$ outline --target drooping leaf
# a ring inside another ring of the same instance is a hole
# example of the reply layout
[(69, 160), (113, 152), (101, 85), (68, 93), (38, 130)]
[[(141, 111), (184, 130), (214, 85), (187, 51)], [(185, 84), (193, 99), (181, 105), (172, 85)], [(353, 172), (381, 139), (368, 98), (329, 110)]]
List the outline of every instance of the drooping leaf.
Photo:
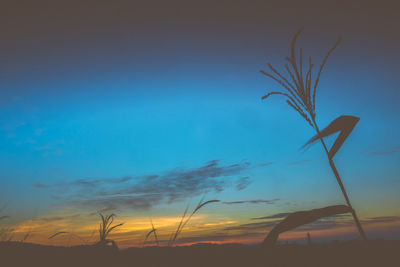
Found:
[(148, 239), (148, 237), (157, 229), (153, 229), (151, 230), (147, 233), (145, 238)]
[(333, 121), (325, 128), (316, 135), (309, 140), (302, 148), (304, 148), (310, 145), (321, 138), (329, 136), (337, 132), (341, 132), (337, 138), (332, 146), (329, 151), (329, 158), (332, 159), (336, 153), (340, 148), (343, 144), (352, 131), (355, 126), (358, 122), (360, 118), (353, 116), (348, 116), (344, 115), (339, 117)]
[(321, 218), (335, 215), (345, 213), (351, 212), (353, 210), (345, 205), (333, 205), (335, 206), (330, 206), (318, 209), (309, 210), (305, 211), (300, 211), (292, 213), (286, 217), (283, 221), (279, 222), (269, 233), (263, 242), (263, 245), (269, 246), (273, 246), (276, 242), (280, 234), (287, 231), (294, 229), (298, 227), (315, 221)]
[(209, 200), (207, 201), (202, 203), (198, 205), (194, 211), (193, 210), (193, 214), (194, 214), (200, 209), (204, 206), (211, 203), (218, 202), (221, 200)]
[(65, 231), (62, 231), (58, 232), (50, 236), (48, 239), (51, 239), (59, 235), (63, 234), (67, 234), (70, 233)]

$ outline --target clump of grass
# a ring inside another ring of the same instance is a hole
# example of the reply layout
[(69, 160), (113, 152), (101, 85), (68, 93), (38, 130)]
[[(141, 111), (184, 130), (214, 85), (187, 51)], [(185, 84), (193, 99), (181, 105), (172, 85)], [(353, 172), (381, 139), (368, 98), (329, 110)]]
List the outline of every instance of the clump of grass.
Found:
[[(108, 238), (108, 237), (112, 230), (113, 230), (118, 227), (123, 225), (123, 223), (118, 224), (112, 226), (114, 220), (115, 214), (112, 214), (104, 216), (104, 215), (100, 213), (101, 221), (99, 227), (99, 241), (94, 245), (99, 246), (106, 246), (110, 244), (113, 246), (111, 247), (117, 248), (117, 246), (114, 240)], [(78, 235), (71, 232), (65, 231), (59, 231), (49, 237), (48, 239), (52, 239), (58, 236), (63, 235), (68, 235), (77, 238), (83, 242), (84, 244), (88, 244), (88, 240), (85, 240)], [(89, 238), (90, 240), (94, 233), (95, 232), (92, 232), (92, 234)]]
[(186, 208), (183, 214), (180, 222), (178, 226), (176, 231), (171, 236), (168, 243), (168, 246), (170, 246), (174, 244), (185, 225), (189, 222), (193, 215), (203, 207), (208, 204), (218, 202), (221, 200), (210, 200), (203, 202), (202, 203), (203, 199), (201, 199), (196, 207), (191, 214), (187, 217), (186, 218), (187, 213), (188, 209), (188, 205)]
[(97, 244), (95, 245), (100, 246), (108, 246), (110, 243), (114, 248), (118, 248), (114, 240), (108, 238), (109, 235), (114, 229), (123, 225), (123, 223), (118, 224), (112, 226), (114, 219), (116, 215), (112, 214), (104, 216), (104, 215), (100, 213), (101, 219), (102, 221), (100, 222), (99, 231), (99, 240)]

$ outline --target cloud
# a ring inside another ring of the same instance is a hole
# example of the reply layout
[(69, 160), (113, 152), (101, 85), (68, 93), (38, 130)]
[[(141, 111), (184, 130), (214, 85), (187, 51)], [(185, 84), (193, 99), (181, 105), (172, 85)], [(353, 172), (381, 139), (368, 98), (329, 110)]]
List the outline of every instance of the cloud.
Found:
[(97, 211), (89, 214), (91, 216), (99, 214), (99, 213), (103, 213), (115, 210), (118, 208), (115, 206), (110, 206), (105, 208), (104, 208)]
[[(121, 206), (141, 210), (148, 209), (155, 205), (165, 203), (171, 203), (183, 200), (211, 192), (220, 192), (232, 186), (232, 178), (241, 174), (252, 167), (250, 163), (245, 161), (235, 164), (224, 166), (221, 165), (219, 160), (212, 160), (200, 167), (188, 169), (176, 169), (160, 174), (152, 174), (147, 176), (99, 179), (80, 179), (69, 182), (47, 185), (39, 183), (33, 185), (37, 188), (54, 190), (61, 199), (67, 200), (75, 205), (86, 208), (93, 209), (101, 209)], [(248, 177), (242, 177), (238, 182), (235, 188), (242, 190), (248, 186), (249, 182)]]
[[(181, 237), (177, 243), (180, 244), (194, 243), (205, 242), (205, 243), (210, 242), (225, 242), (230, 243), (235, 242), (240, 243), (243, 239), (247, 239), (254, 240), (255, 243), (258, 243), (265, 235), (265, 233), (241, 233), (237, 234), (221, 233), (214, 233), (216, 234), (203, 235), (188, 237)], [(164, 240), (167, 241), (169, 240)]]
[(262, 167), (269, 166), (275, 164), (275, 162), (264, 162), (266, 163), (261, 163), (256, 165), (256, 167)]
[(117, 184), (124, 183), (133, 179), (135, 179), (132, 177), (125, 177), (121, 178), (117, 178), (99, 179), (78, 179), (71, 182), (66, 182), (62, 183), (45, 185), (46, 184), (37, 183), (33, 185), (34, 187), (43, 189), (46, 188), (58, 189), (67, 190), (78, 187), (83, 188), (94, 188), (99, 186), (103, 184)]
[(251, 220), (260, 220), (277, 219), (282, 219), (286, 217), (292, 213), (279, 213), (277, 214), (276, 214), (268, 216), (261, 217), (251, 218)]
[(348, 226), (352, 225), (355, 223), (351, 220), (344, 220), (344, 221), (332, 219), (329, 220), (323, 219), (312, 223), (299, 227), (293, 230), (295, 232), (311, 231), (316, 230), (327, 230), (339, 227)]
[(125, 207), (130, 208), (134, 210), (148, 210), (153, 206), (162, 203), (164, 196), (155, 194), (153, 195), (147, 194), (143, 195), (135, 196), (137, 195), (129, 196), (114, 196), (108, 197), (78, 200), (71, 201), (71, 203), (79, 207), (89, 209), (99, 209), (104, 208), (101, 210), (111, 210), (115, 207)]
[(251, 184), (250, 178), (248, 177), (242, 177), (238, 179), (236, 186), (236, 190), (240, 191), (245, 189), (246, 188)]
[(400, 216), (380, 216), (378, 217), (373, 217), (362, 220), (361, 223), (367, 224), (374, 223), (385, 223), (400, 222)]
[(400, 152), (400, 146), (398, 146), (392, 149), (384, 150), (375, 149), (373, 146), (371, 146), (360, 152), (361, 155), (378, 156), (386, 156), (396, 154)]
[(249, 223), (232, 226), (231, 226), (224, 228), (224, 230), (228, 230), (243, 231), (247, 232), (254, 231), (260, 231), (260, 230), (264, 231), (276, 225), (280, 220), (275, 220), (273, 221), (269, 221), (253, 223)]
[(44, 217), (40, 217), (33, 220), (37, 221), (44, 222), (48, 223), (53, 222), (66, 220), (73, 219), (80, 217), (80, 214), (74, 214), (72, 215), (64, 216), (60, 216)]
[(231, 205), (234, 204), (274, 204), (280, 199), (264, 200), (259, 199), (257, 200), (249, 200), (237, 201), (223, 202), (221, 203)]

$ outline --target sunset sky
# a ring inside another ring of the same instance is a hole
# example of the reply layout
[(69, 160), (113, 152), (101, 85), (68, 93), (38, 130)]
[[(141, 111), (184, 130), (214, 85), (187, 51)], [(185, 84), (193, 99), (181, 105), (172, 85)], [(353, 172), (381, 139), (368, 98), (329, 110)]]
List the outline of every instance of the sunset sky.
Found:
[[(125, 222), (111, 237), (122, 247), (141, 245), (152, 220), (162, 240), (167, 240), (179, 223), (180, 217), (189, 203), (191, 211), (202, 197), (221, 201), (206, 206), (195, 215), (182, 233), (179, 243), (210, 242), (258, 243), (262, 240), (274, 224), (291, 212), (345, 203), (320, 143), (307, 150), (300, 149), (314, 134), (314, 130), (278, 96), (260, 100), (267, 92), (281, 88), (258, 71), (267, 69), (267, 61), (283, 71), (285, 57), (289, 55), (291, 38), (301, 26), (305, 28), (297, 43), (305, 55), (311, 55), (317, 69), (326, 53), (341, 35), (344, 40), (330, 57), (322, 74), (317, 95), (316, 119), (322, 129), (340, 115), (360, 116), (360, 121), (335, 158), (335, 162), (369, 238), (400, 239), (400, 116), (400, 52), (399, 18), (397, 9), (385, 2), (379, 6), (361, 1), (343, 4), (339, 1), (324, 2), (274, 1), (59, 1), (8, 1), (0, 12), (0, 229), (12, 229), (16, 241), (30, 232), (29, 242), (57, 245), (73, 245), (96, 240), (100, 212), (117, 215), (115, 222)], [(303, 240), (308, 231), (314, 239), (325, 240), (360, 238), (350, 216), (338, 216), (320, 221), (282, 235), (281, 240)], [(49, 236), (59, 231), (68, 231), (80, 237), (63, 236), (49, 240)], [(329, 145), (335, 140), (327, 138)]]

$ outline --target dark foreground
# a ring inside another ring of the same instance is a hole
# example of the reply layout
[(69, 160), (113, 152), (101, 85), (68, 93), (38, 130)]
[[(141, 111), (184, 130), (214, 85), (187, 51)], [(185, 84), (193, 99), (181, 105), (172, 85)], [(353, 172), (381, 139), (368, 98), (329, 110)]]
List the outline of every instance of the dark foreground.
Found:
[(133, 248), (122, 250), (117, 250), (110, 248), (96, 248), (88, 246), (73, 247), (69, 248), (44, 246), (17, 242), (0, 242), (0, 266), (8, 267), (19, 266), (83, 266), (87, 267), (96, 266), (118, 267), (123, 266), (155, 266), (159, 267), (168, 266), (178, 267), (183, 266), (242, 266), (246, 267), (259, 266), (316, 266), (320, 267), (329, 266), (374, 266), (378, 267), (391, 266), (400, 266), (400, 241), (371, 241), (367, 244), (360, 242), (349, 242), (330, 244), (305, 246), (295, 245), (286, 245), (278, 246), (272, 249), (268, 249), (257, 246), (231, 245), (208, 245), (204, 244), (187, 247), (168, 248), (168, 247)]

